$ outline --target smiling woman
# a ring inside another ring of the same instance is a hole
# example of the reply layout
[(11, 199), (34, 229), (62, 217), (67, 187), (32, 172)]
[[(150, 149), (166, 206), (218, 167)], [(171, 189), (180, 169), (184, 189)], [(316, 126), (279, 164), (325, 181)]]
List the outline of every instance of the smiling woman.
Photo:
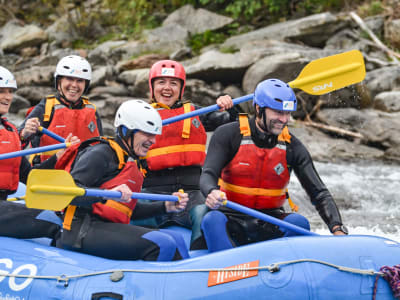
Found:
[[(24, 205), (5, 201), (8, 195), (14, 193), (17, 189), (20, 181), (25, 182), (30, 169), (29, 163), (25, 157), (16, 157), (7, 159), (0, 160), (0, 236), (5, 236), (19, 238), (28, 238), (43, 237), (54, 238), (59, 231), (60, 225), (42, 219), (42, 211), (37, 209), (28, 209)], [(9, 122), (3, 115), (7, 113), (12, 102), (14, 91), (18, 88), (15, 79), (11, 72), (5, 68), (0, 66), (0, 154), (21, 150), (21, 141), (15, 126)], [(35, 128), (35, 121), (27, 122), (27, 127), (31, 128)], [(46, 165), (47, 169), (52, 166)]]
[[(85, 58), (75, 55), (69, 55), (59, 60), (54, 75), (54, 85), (56, 89), (55, 95), (48, 95), (33, 109), (19, 128), (20, 134), (25, 140), (30, 141), (33, 147), (49, 146), (55, 144), (57, 141), (48, 136), (30, 132), (27, 125), (29, 120), (36, 119), (39, 125), (53, 132), (63, 138), (65, 138), (71, 133), (76, 136), (81, 140), (84, 140), (102, 135), (102, 123), (94, 105), (83, 94), (88, 91), (92, 74), (91, 66)], [(33, 164), (39, 163), (49, 158), (52, 153), (48, 152), (33, 158)]]
[(14, 77), (10, 71), (5, 68), (0, 66), (0, 114), (1, 116), (7, 113), (8, 113), (13, 97), (13, 94), (17, 87), (16, 81)]

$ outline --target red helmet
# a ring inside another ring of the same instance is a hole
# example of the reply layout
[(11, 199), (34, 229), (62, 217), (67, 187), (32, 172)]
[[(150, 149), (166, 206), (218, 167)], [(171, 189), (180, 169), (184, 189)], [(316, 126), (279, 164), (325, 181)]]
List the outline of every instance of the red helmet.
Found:
[(153, 79), (160, 77), (170, 77), (180, 79), (182, 83), (181, 89), (179, 97), (181, 99), (184, 91), (186, 78), (186, 74), (183, 66), (179, 63), (175, 61), (171, 60), (162, 60), (153, 64), (150, 70), (149, 77), (149, 85), (151, 98), (153, 99), (154, 95), (153, 94)]

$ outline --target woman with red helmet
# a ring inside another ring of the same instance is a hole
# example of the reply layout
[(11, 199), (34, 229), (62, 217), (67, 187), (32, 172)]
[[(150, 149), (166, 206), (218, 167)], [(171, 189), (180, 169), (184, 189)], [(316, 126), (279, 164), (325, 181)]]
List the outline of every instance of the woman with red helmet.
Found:
[[(232, 109), (233, 103), (230, 96), (226, 95), (220, 97), (215, 101), (222, 110), (197, 117), (190, 118), (164, 126), (162, 135), (157, 137), (156, 142), (149, 150), (146, 157), (148, 172), (144, 181), (143, 187), (147, 192), (156, 193), (170, 193), (182, 189), (189, 194), (189, 202), (186, 209), (180, 213), (166, 214), (155, 219), (147, 220), (145, 225), (159, 227), (175, 224), (187, 227), (192, 229), (191, 249), (205, 248), (205, 243), (200, 230), (200, 222), (207, 209), (204, 205), (205, 199), (199, 188), (199, 180), (206, 153), (206, 144), (207, 138), (206, 131), (213, 131), (217, 126), (236, 120), (237, 113)], [(163, 119), (165, 119), (195, 110), (199, 107), (187, 101), (182, 101), (186, 82), (186, 74), (183, 66), (178, 62), (171, 60), (162, 60), (157, 62), (150, 68), (149, 83), (151, 103), (158, 111)]]

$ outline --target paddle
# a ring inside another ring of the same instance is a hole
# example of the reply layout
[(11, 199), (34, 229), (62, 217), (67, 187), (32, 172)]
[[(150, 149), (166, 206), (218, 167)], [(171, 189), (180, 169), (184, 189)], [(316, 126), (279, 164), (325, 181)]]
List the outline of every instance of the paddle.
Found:
[(283, 227), (287, 229), (303, 235), (314, 235), (318, 236), (319, 235), (315, 233), (307, 230), (303, 228), (276, 218), (260, 212), (256, 210), (249, 208), (228, 200), (227, 200), (223, 202), (225, 206), (253, 217), (273, 224), (279, 226)]
[(0, 155), (0, 160), (1, 160), (18, 157), (43, 152), (61, 149), (71, 146), (71, 143), (62, 143), (58, 144), (55, 144), (36, 148), (32, 148), (18, 151), (1, 154)]
[(65, 141), (65, 139), (49, 130), (41, 126), (37, 129), (40, 131), (45, 134), (62, 143), (66, 142)]
[[(86, 189), (78, 187), (69, 173), (63, 170), (56, 170), (34, 169), (30, 173), (27, 181), (25, 203), (27, 207), (32, 208), (45, 209), (50, 210), (59, 211), (68, 206), (75, 196), (92, 196), (108, 198), (121, 198), (121, 192), (117, 191), (94, 189)], [(176, 201), (180, 200), (177, 196), (141, 193), (133, 193), (132, 198), (137, 198), (150, 200), (169, 201)]]
[(70, 143), (65, 143), (65, 139), (60, 136), (41, 126), (38, 129), (38, 130), (60, 142), (61, 142), (61, 144), (57, 144), (46, 146), (28, 149), (13, 152), (5, 153), (0, 155), (0, 160), (18, 157), (43, 152), (61, 149), (66, 148), (70, 146)]
[[(307, 64), (296, 79), (288, 83), (290, 87), (300, 89), (312, 95), (320, 95), (331, 92), (349, 85), (357, 83), (363, 80), (366, 74), (364, 60), (361, 52), (357, 50), (350, 51), (314, 60)], [(165, 125), (185, 119), (221, 109), (217, 104), (216, 104), (190, 112), (163, 120), (162, 124)], [(234, 105), (247, 101), (253, 98), (253, 93), (245, 96), (240, 97), (233, 100)]]

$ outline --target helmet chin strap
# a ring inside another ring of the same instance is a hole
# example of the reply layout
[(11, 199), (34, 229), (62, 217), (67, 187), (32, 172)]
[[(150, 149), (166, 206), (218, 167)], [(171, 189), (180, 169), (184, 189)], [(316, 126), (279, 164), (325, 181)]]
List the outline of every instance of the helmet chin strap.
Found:
[[(137, 157), (134, 150), (134, 135), (135, 131), (132, 131), (131, 135), (128, 137), (122, 133), (122, 126), (120, 126), (117, 131), (118, 136), (120, 137), (130, 157)], [(132, 137), (131, 140), (130, 144), (129, 142), (129, 137)]]

